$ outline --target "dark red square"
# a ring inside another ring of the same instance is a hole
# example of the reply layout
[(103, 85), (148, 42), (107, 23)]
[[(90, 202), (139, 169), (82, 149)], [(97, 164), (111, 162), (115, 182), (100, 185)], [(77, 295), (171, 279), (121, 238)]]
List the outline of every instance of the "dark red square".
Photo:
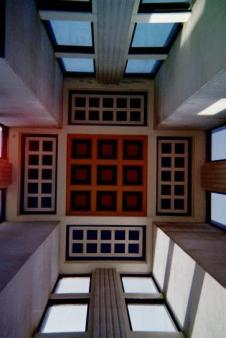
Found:
[(76, 211), (89, 211), (90, 209), (90, 192), (88, 191), (72, 191), (71, 194), (71, 210)]
[(143, 168), (140, 166), (124, 166), (123, 169), (123, 184), (126, 185), (142, 185), (143, 183)]
[(97, 211), (116, 211), (116, 201), (117, 193), (113, 191), (100, 191), (98, 192), (97, 193)]
[(123, 192), (123, 211), (142, 211), (143, 199), (143, 197), (142, 192)]
[(87, 185), (91, 184), (91, 166), (87, 165), (71, 165), (71, 183), (72, 185), (77, 184)]
[(139, 140), (125, 140), (123, 143), (123, 158), (125, 159), (129, 159), (133, 160), (138, 159), (136, 160), (143, 159), (143, 141)]
[(98, 158), (101, 159), (117, 159), (117, 140), (98, 140)]
[(116, 185), (117, 183), (117, 166), (98, 166), (97, 169), (97, 184), (100, 185)]
[(90, 159), (91, 157), (91, 140), (87, 139), (73, 139), (71, 145), (71, 158), (74, 159)]

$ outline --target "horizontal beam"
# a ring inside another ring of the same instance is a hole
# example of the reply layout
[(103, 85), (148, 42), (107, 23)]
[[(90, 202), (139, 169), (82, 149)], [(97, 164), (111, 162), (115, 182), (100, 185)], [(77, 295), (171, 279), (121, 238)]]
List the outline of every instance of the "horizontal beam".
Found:
[(128, 59), (145, 60), (149, 59), (158, 60), (166, 60), (168, 55), (166, 54), (155, 54), (149, 53), (151, 54), (130, 54), (128, 55)]
[(74, 12), (92, 12), (92, 2), (90, 1), (70, 1), (60, 0), (56, 1), (50, 0), (39, 0), (38, 3), (38, 8), (39, 10), (52, 11)]
[(144, 4), (141, 3), (139, 7), (138, 13), (149, 13), (157, 11), (177, 11), (186, 10), (190, 9), (191, 5), (189, 2), (173, 3), (156, 3), (152, 2), (154, 3)]
[(93, 59), (95, 58), (95, 54), (79, 53), (73, 53), (59, 52), (55, 52), (55, 56), (58, 58), (76, 58), (91, 59), (91, 58)]
[(191, 11), (184, 11), (158, 12), (156, 11), (152, 13), (148, 13), (138, 14), (133, 16), (132, 21), (135, 23), (182, 23), (188, 21), (189, 18), (191, 14)]
[(84, 21), (88, 21), (92, 22), (94, 20), (94, 16), (92, 13), (82, 12), (73, 12), (67, 11), (47, 10), (39, 10), (39, 14), (42, 20), (69, 20)]
[(66, 300), (70, 299), (70, 300), (72, 299), (76, 301), (77, 300), (81, 300), (82, 298), (82, 300), (86, 299), (89, 300), (90, 296), (90, 294), (88, 293), (82, 293), (76, 294), (72, 293), (64, 294), (58, 294), (52, 293), (54, 294), (51, 294), (49, 299), (54, 301), (57, 300)]
[(94, 55), (94, 47), (84, 46), (72, 46), (57, 45), (54, 49), (55, 53), (70, 54), (79, 54)]

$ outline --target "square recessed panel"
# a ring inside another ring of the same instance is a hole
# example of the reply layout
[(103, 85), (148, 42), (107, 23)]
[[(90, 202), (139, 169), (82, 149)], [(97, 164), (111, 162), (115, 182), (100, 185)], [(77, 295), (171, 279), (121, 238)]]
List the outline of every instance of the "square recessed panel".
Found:
[(91, 200), (90, 191), (71, 191), (70, 202), (71, 206), (71, 210), (76, 211), (88, 211), (90, 210), (90, 206)]
[(143, 167), (141, 166), (124, 166), (123, 169), (123, 184), (126, 185), (138, 185), (138, 186), (143, 184)]
[(98, 191), (97, 194), (97, 211), (116, 211), (117, 207), (116, 203), (118, 202), (116, 201), (117, 193), (114, 191)]
[(143, 59), (145, 60), (139, 59), (132, 59), (128, 60), (125, 73), (128, 74), (149, 74), (153, 72), (157, 65), (158, 61), (150, 59)]
[(126, 293), (158, 293), (158, 291), (151, 277), (122, 277), (122, 281), (125, 294)]
[(168, 39), (174, 27), (174, 24), (168, 23), (140, 23), (136, 25), (135, 32), (132, 43), (132, 47), (165, 47), (167, 44)]
[(71, 168), (71, 184), (74, 185), (90, 185), (91, 183), (91, 166), (89, 165), (72, 165)]
[(169, 313), (164, 305), (150, 304), (128, 304), (128, 310), (130, 318), (131, 325), (132, 327), (132, 331), (141, 332), (177, 332), (176, 327)]
[(93, 59), (89, 58), (62, 58), (63, 63), (66, 71), (70, 72), (87, 73), (93, 73), (94, 71), (94, 66)]
[(50, 22), (56, 41), (57, 45), (78, 46), (92, 46), (92, 33), (91, 24), (92, 23), (83, 21), (55, 20), (51, 20)]
[(54, 293), (58, 294), (83, 293), (89, 293), (90, 287), (90, 277), (62, 277), (64, 278), (60, 278), (58, 282), (55, 290)]
[(91, 141), (90, 139), (73, 139), (71, 143), (71, 158), (74, 159), (91, 159), (92, 146)]
[(97, 185), (116, 185), (117, 183), (117, 166), (104, 166), (98, 165), (97, 168)]
[(49, 307), (42, 323), (40, 331), (42, 333), (51, 333), (74, 332), (85, 332), (86, 328), (88, 308), (88, 304), (64, 304), (60, 305), (54, 305)]

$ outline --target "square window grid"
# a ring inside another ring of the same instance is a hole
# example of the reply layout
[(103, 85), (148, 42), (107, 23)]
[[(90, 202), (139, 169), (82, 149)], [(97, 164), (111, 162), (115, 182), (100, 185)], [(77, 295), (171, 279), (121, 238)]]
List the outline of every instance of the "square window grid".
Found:
[(23, 146), (22, 153), (24, 157), (24, 161), (22, 169), (22, 180), (21, 207), (21, 213), (55, 213), (56, 209), (56, 169), (57, 147), (57, 137), (50, 135), (23, 135)]
[(67, 185), (67, 215), (120, 215), (125, 216), (129, 215), (138, 216), (146, 216), (147, 210), (147, 136), (85, 135), (68, 135)]
[(109, 92), (81, 92), (69, 91), (69, 124), (83, 124), (96, 125), (94, 124), (103, 125), (123, 125), (127, 126), (136, 125), (143, 126), (147, 124), (147, 94), (142, 92), (138, 93), (116, 92), (115, 93)]
[(68, 225), (66, 233), (66, 260), (104, 260), (108, 259), (111, 260), (117, 259), (124, 260), (145, 260), (145, 226), (100, 226), (78, 225)]
[(191, 174), (190, 170), (191, 164), (191, 138), (177, 138), (173, 139), (169, 138), (158, 138), (158, 171), (157, 194), (157, 214), (168, 215), (190, 215), (190, 188)]

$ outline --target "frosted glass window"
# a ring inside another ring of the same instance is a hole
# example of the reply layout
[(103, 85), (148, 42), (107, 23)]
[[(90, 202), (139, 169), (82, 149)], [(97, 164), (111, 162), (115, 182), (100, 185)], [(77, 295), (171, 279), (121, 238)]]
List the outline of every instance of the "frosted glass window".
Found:
[(126, 293), (158, 293), (158, 291), (151, 277), (122, 277), (122, 281), (124, 290)]
[(87, 304), (64, 304), (62, 305), (54, 305), (49, 307), (40, 330), (41, 333), (52, 333), (73, 332), (86, 332), (86, 326), (88, 306)]
[(66, 71), (75, 72), (90, 73), (94, 72), (94, 70), (93, 59), (84, 58), (62, 58), (65, 68)]
[(211, 194), (211, 221), (216, 222), (222, 225), (226, 228), (226, 194), (212, 193)]
[(167, 43), (167, 41), (173, 29), (174, 25), (174, 23), (139, 23), (136, 27), (134, 37), (132, 43), (132, 47), (164, 47)]
[(56, 294), (69, 293), (89, 293), (90, 285), (90, 277), (65, 277), (63, 278), (62, 278), (58, 281), (55, 292)]
[(56, 41), (58, 45), (85, 46), (92, 46), (92, 37), (91, 24), (90, 22), (80, 21), (67, 21), (55, 20), (51, 20), (50, 22)]
[(135, 73), (139, 74), (141, 73), (146, 74), (150, 74), (154, 70), (157, 63), (157, 61), (155, 60), (140, 60), (136, 59), (138, 60), (128, 60), (127, 66), (126, 69), (126, 74), (135, 74)]
[(224, 127), (216, 129), (213, 132), (212, 130), (211, 139), (211, 159), (212, 161), (217, 160), (221, 160), (226, 159), (226, 126), (224, 126)]
[(178, 332), (165, 306), (164, 305), (148, 304), (129, 304), (128, 309), (133, 332), (134, 331), (147, 332)]

